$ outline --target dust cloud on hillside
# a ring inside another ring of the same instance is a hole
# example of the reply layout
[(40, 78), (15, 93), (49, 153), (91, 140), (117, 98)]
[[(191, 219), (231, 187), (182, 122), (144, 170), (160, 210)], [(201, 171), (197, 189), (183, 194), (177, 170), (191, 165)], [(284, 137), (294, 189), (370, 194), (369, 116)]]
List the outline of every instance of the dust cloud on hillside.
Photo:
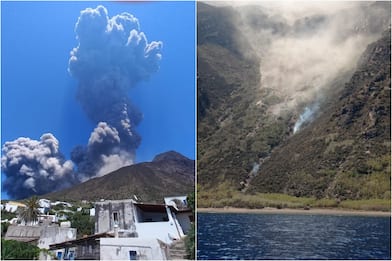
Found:
[[(260, 91), (263, 98), (274, 97), (275, 103), (268, 110), (276, 116), (286, 112), (296, 111), (299, 120), (301, 115), (303, 122), (306, 115), (316, 116), (318, 110), (322, 111), (323, 102), (329, 93), (333, 92), (339, 87), (335, 83), (337, 78), (346, 79), (350, 76), (366, 46), (380, 37), (382, 32), (390, 26), (390, 2), (305, 2), (292, 1), (288, 2), (231, 2), (219, 3), (219, 5), (233, 5), (238, 13), (235, 23), (251, 45), (251, 49), (243, 48), (242, 53), (249, 56), (257, 55), (260, 61), (261, 82)], [(257, 104), (262, 104), (264, 100), (260, 100)], [(310, 113), (309, 110), (317, 110)]]

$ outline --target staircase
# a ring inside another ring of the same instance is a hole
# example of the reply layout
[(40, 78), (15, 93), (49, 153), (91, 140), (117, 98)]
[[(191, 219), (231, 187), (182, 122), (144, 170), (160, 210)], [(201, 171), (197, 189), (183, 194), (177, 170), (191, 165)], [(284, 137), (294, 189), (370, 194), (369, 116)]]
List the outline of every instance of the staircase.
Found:
[(182, 260), (186, 259), (187, 254), (184, 239), (186, 238), (183, 238), (183, 239), (175, 241), (170, 245), (169, 250), (169, 260)]

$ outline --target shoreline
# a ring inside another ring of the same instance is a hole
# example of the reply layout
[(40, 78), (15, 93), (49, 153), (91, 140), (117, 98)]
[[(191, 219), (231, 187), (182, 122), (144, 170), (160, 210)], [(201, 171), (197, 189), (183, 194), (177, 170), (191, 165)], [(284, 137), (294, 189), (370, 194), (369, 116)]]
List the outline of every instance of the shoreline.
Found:
[(198, 213), (229, 213), (262, 214), (297, 214), (320, 215), (333, 215), (356, 216), (375, 216), (386, 217), (391, 216), (391, 212), (375, 211), (353, 210), (349, 209), (327, 208), (310, 208), (309, 210), (301, 209), (295, 209), (287, 208), (279, 209), (275, 208), (267, 207), (260, 209), (234, 208), (236, 207), (227, 207), (223, 208), (197, 208)]

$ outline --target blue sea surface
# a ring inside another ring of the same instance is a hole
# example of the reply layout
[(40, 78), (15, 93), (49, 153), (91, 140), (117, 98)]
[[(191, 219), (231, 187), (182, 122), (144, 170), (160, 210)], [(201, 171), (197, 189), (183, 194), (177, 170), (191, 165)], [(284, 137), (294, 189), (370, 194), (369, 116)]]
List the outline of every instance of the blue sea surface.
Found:
[(197, 258), (202, 260), (233, 259), (357, 259), (391, 259), (391, 217), (345, 216), (320, 215), (260, 214), (229, 214), (199, 213), (197, 231)]

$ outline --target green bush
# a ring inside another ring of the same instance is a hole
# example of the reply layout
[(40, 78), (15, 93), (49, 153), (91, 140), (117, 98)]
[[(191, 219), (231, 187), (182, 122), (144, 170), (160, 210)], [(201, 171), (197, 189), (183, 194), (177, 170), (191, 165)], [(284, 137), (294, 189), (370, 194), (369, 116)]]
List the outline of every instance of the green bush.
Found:
[(16, 217), (16, 214), (14, 213), (3, 210), (1, 212), (1, 219), (4, 220), (6, 219), (11, 220), (11, 219)]
[(7, 231), (10, 224), (11, 223), (5, 222), (3, 223), (1, 223), (1, 237), (4, 237)]
[(195, 227), (193, 223), (192, 226), (186, 238), (185, 243), (186, 250), (187, 254), (187, 259), (194, 260), (195, 260)]
[(15, 241), (16, 240), (9, 240), (1, 239), (1, 258), (2, 260), (19, 259), (29, 260), (38, 259), (40, 251), (40, 249), (36, 246), (27, 243)]
[[(306, 207), (321, 208), (340, 208), (364, 210), (390, 211), (390, 191), (386, 192), (379, 198), (356, 200), (350, 200), (346, 199), (341, 201), (334, 198), (299, 197), (292, 196), (278, 193), (262, 193), (246, 194), (236, 191), (231, 191), (230, 197), (224, 197), (224, 195), (220, 193), (214, 193), (214, 191), (203, 191), (198, 194), (198, 207), (205, 207), (219, 208), (228, 207), (233, 207), (253, 209), (260, 209), (265, 207), (282, 208), (302, 208)], [(377, 186), (380, 193), (385, 190), (384, 186), (389, 186), (390, 183), (385, 180), (383, 185), (379, 180), (375, 185), (371, 186), (366, 182), (362, 182), (358, 185), (364, 186), (363, 190), (372, 189), (373, 193), (378, 193), (375, 187)], [(381, 176), (369, 175), (361, 180), (367, 182), (377, 180)], [(352, 181), (349, 179), (343, 181), (343, 184)]]
[(360, 210), (371, 211), (390, 211), (391, 209), (391, 202), (390, 200), (380, 199), (371, 199), (367, 200), (346, 200), (341, 202), (339, 206), (344, 208)]
[[(187, 254), (187, 258), (193, 260), (195, 259), (195, 227), (194, 222), (191, 227), (190, 231), (189, 231), (185, 241), (185, 245)], [(187, 196), (188, 206), (192, 209), (193, 215), (195, 215), (195, 192), (191, 193)]]
[(76, 228), (77, 230), (77, 237), (79, 238), (83, 236), (84, 235), (89, 235), (94, 234), (95, 224), (95, 222), (93, 218), (88, 214), (89, 215), (84, 214), (81, 212), (76, 212), (72, 215), (70, 215), (69, 219), (71, 222), (71, 227)]

